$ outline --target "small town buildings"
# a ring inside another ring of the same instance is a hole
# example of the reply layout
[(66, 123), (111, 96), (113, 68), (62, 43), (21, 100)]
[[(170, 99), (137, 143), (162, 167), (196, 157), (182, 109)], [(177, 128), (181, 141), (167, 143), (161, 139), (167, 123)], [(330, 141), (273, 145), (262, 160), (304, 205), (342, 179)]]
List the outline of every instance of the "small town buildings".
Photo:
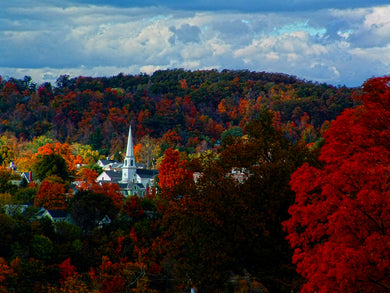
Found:
[(97, 182), (101, 184), (106, 183), (115, 183), (119, 185), (122, 193), (126, 196), (133, 195), (144, 196), (148, 188), (153, 186), (155, 179), (158, 174), (158, 170), (152, 170), (140, 168), (136, 163), (134, 153), (132, 134), (132, 130), (130, 125), (127, 144), (126, 155), (123, 163), (111, 160), (101, 160), (97, 163), (104, 170), (97, 178)]

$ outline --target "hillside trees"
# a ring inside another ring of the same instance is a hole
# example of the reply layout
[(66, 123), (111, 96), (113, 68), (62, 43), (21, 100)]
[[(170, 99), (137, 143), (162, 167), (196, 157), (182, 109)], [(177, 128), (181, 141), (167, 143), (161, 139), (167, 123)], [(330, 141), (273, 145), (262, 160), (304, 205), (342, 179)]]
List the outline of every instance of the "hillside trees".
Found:
[[(5, 135), (0, 139), (0, 163), (7, 165), (14, 160), (19, 170), (34, 171), (30, 166), (51, 167), (39, 174), (43, 184), (27, 189), (10, 186), (7, 174), (0, 183), (5, 201), (25, 202), (35, 198), (37, 205), (49, 208), (69, 208), (81, 227), (65, 223), (53, 224), (35, 219), (37, 209), (29, 211), (30, 219), (19, 214), (13, 219), (1, 213), (0, 241), (4, 270), (11, 273), (5, 281), (7, 285), (50, 286), (54, 290), (65, 292), (72, 287), (87, 290), (106, 290), (118, 280), (117, 288), (122, 289), (125, 278), (127, 289), (136, 289), (134, 281), (139, 280), (140, 291), (143, 282), (154, 289), (171, 292), (195, 286), (202, 291), (230, 290), (232, 276), (240, 276), (260, 282), (272, 292), (296, 290), (302, 280), (294, 272), (295, 267), (290, 262), (292, 251), (288, 246), (280, 223), (288, 218), (287, 209), (294, 197), (287, 185), (291, 173), (304, 161), (317, 166), (310, 152), (300, 144), (293, 145), (285, 137), (294, 142), (312, 143), (320, 136), (320, 132), (341, 110), (354, 104), (349, 99), (350, 89), (304, 82), (292, 76), (244, 71), (201, 71), (167, 70), (150, 75), (120, 75), (107, 78), (77, 77), (62, 76), (56, 86), (45, 84), (36, 88), (15, 80), (0, 80), (0, 132)], [(122, 161), (129, 123), (134, 125), (137, 156), (148, 166), (160, 161), (160, 193), (149, 192), (145, 200), (130, 196), (124, 203), (117, 185), (98, 186), (95, 181), (97, 174), (92, 167), (98, 159), (114, 154)], [(68, 202), (68, 182), (81, 179), (81, 193)], [(61, 280), (58, 272), (67, 270), (69, 274)], [(39, 254), (39, 248), (44, 248), (47, 253)], [(164, 158), (157, 159), (165, 149)], [(261, 108), (271, 109), (271, 114)]]
[(299, 123), (301, 116), (308, 115), (307, 125), (311, 132), (305, 136), (310, 143), (319, 136), (319, 130), (324, 121), (334, 119), (344, 108), (352, 106), (353, 102), (348, 97), (352, 90), (344, 87), (336, 88), (328, 85), (305, 82), (295, 77), (281, 74), (261, 73), (245, 71), (214, 70), (193, 72), (176, 69), (156, 72), (152, 76), (142, 75), (133, 76), (120, 74), (109, 78), (101, 78), (60, 76), (55, 87), (46, 83), (36, 88), (28, 77), (23, 80), (10, 79), (0, 81), (0, 131), (9, 131), (17, 137), (32, 140), (37, 136), (45, 135), (60, 142), (89, 144), (102, 153), (110, 150), (112, 154), (121, 149), (121, 141), (126, 136), (129, 123), (133, 122), (137, 140), (147, 135), (158, 140), (169, 131), (178, 133), (180, 145), (186, 146), (189, 142), (191, 152), (195, 151), (193, 139), (202, 136), (201, 141), (205, 141), (211, 146), (219, 140), (222, 132), (234, 126), (244, 127), (263, 106), (279, 113), (283, 131), (289, 131), (288, 125), (293, 122), (297, 125), (296, 134), (292, 138), (299, 140), (304, 130)]
[[(178, 154), (168, 149), (161, 164), (165, 176), (159, 176), (162, 195), (168, 201), (160, 222), (166, 230), (168, 257), (173, 258), (175, 276), (183, 283), (190, 281), (200, 290), (211, 291), (223, 288), (232, 273), (243, 274), (248, 273), (271, 291), (284, 291), (299, 288), (299, 279), (290, 261), (292, 253), (288, 246), (281, 223), (289, 217), (287, 211), (294, 198), (288, 184), (291, 173), (305, 161), (315, 162), (306, 148), (301, 145), (292, 145), (284, 136), (280, 129), (274, 127), (272, 113), (264, 110), (258, 118), (247, 125), (248, 137), (234, 139), (221, 150), (217, 157), (207, 156), (188, 165), (179, 158)], [(183, 174), (190, 172), (189, 167), (199, 174), (195, 182)]]
[(362, 106), (344, 111), (331, 125), (330, 129), (325, 134), (325, 143), (321, 151), (320, 158), (323, 168), (304, 165), (293, 174), (290, 185), (296, 194), (296, 200), (289, 210), (291, 217), (284, 225), (289, 234), (288, 239), (294, 250), (293, 260), (299, 272), (306, 280), (301, 292), (388, 292), (390, 288), (389, 272), (390, 268), (390, 191), (389, 187), (390, 145), (390, 96), (389, 77), (371, 79), (364, 83), (362, 95), (357, 97), (363, 101)]

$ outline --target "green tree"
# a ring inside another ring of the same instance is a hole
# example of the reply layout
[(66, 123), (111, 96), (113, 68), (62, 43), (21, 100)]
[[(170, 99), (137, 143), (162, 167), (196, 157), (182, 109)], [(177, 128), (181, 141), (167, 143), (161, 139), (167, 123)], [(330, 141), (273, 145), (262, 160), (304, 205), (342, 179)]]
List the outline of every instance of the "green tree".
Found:
[(31, 256), (37, 259), (39, 259), (46, 262), (51, 260), (54, 255), (54, 246), (52, 242), (48, 237), (41, 235), (34, 235), (31, 240), (30, 242), (30, 246)]
[(89, 137), (88, 144), (91, 145), (94, 150), (99, 150), (102, 148), (104, 140), (104, 136), (103, 135), (100, 127), (97, 127), (95, 131), (91, 133), (90, 133)]
[(37, 188), (35, 187), (31, 187), (25, 186), (27, 187), (19, 188), (15, 193), (15, 201), (16, 201), (20, 203), (29, 202), (33, 202), (35, 197), (37, 193)]
[(0, 193), (8, 193), (15, 194), (13, 193), (17, 190), (17, 186), (12, 184), (10, 180), (17, 179), (11, 172), (4, 168), (5, 169), (0, 169)]
[(225, 130), (221, 135), (221, 140), (223, 144), (235, 138), (238, 138), (243, 136), (243, 130), (241, 127), (237, 126), (234, 126), (229, 129)]
[(68, 167), (65, 160), (59, 155), (55, 154), (51, 154), (49, 155), (44, 155), (39, 158), (38, 159), (34, 167), (35, 176), (42, 181), (46, 177), (54, 175), (59, 177), (66, 181), (69, 179), (69, 174)]
[(76, 193), (76, 195), (72, 199), (70, 206), (70, 210), (73, 218), (78, 225), (85, 231), (90, 231), (96, 227), (103, 225), (106, 217), (112, 222), (117, 216), (120, 208), (116, 206), (112, 198), (104, 194), (100, 193), (96, 193), (92, 191), (87, 190), (83, 190)]

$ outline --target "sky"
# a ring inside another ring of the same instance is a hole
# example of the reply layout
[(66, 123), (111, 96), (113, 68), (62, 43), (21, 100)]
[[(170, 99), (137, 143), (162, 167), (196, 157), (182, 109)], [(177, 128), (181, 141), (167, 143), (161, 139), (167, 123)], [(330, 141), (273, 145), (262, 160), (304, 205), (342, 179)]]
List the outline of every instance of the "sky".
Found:
[(120, 73), (133, 75), (143, 73), (151, 74), (157, 70), (180, 68), (188, 70), (211, 69), (247, 70), (286, 73), (306, 80), (340, 86), (359, 86), (368, 78), (390, 74), (390, 1), (378, 0), (210, 0), (177, 1), (171, 0), (11, 0), (0, 0), (0, 74), (4, 79), (30, 77), (38, 84), (55, 81), (60, 75), (81, 76), (114, 76)]

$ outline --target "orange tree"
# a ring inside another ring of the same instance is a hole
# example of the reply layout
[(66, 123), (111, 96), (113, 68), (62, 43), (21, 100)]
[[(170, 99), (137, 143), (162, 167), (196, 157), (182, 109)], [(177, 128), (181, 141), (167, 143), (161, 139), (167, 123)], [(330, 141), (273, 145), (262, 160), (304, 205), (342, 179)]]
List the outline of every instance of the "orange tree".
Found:
[(390, 157), (390, 77), (369, 79), (363, 86), (363, 94), (357, 98), (364, 102), (361, 106), (344, 111), (331, 125), (330, 129), (325, 134), (325, 144), (322, 148), (320, 157), (323, 167), (317, 168), (304, 165), (293, 174), (291, 181), (292, 188), (296, 193), (296, 199), (289, 211), (291, 218), (283, 224), (289, 233), (288, 239), (294, 250), (294, 261), (297, 265), (297, 270), (307, 280), (301, 292), (389, 292), (390, 288)]

